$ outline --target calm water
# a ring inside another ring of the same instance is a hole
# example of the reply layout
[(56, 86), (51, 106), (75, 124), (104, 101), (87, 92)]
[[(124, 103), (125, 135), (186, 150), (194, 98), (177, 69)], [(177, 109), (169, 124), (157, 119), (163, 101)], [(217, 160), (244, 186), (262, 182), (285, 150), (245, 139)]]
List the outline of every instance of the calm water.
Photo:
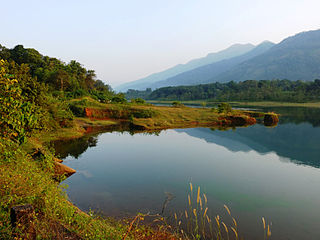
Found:
[(272, 222), (272, 239), (316, 239), (320, 239), (320, 109), (294, 108), (275, 108), (270, 110), (282, 113), (280, 124), (274, 128), (269, 128), (259, 125), (234, 130), (220, 131), (203, 128), (168, 130), (153, 135), (140, 133), (132, 135), (128, 132), (110, 132), (88, 136), (78, 140), (56, 143), (56, 149), (65, 160), (65, 164), (78, 171), (64, 182), (69, 186), (67, 192), (72, 202), (84, 210), (95, 209), (105, 214), (118, 217), (134, 215), (138, 212), (160, 213), (168, 192), (175, 196), (164, 212), (169, 215), (174, 211), (185, 210), (189, 181), (200, 188), (208, 195), (209, 206), (212, 215), (217, 214), (226, 217), (223, 204), (228, 205), (239, 223), (241, 235), (249, 239), (261, 239), (262, 235), (261, 216)]

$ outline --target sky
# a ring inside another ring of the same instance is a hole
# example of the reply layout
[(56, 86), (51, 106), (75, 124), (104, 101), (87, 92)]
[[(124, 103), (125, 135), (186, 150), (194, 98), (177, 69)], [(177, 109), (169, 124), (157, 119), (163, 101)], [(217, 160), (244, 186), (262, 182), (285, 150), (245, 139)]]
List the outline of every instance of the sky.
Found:
[(21, 44), (28, 48), (36, 48), (41, 54), (58, 58), (65, 62), (76, 60), (86, 68), (95, 70), (98, 78), (114, 87), (122, 83), (132, 81), (166, 69), (181, 63), (185, 63), (195, 58), (203, 57), (210, 53), (220, 51), (236, 43), (251, 43), (256, 45), (265, 40), (277, 43), (287, 37), (303, 31), (320, 29), (320, 0), (218, 0), (163, 0), (159, 1), (151, 0), (76, 0), (23, 0), (19, 1), (11, 0), (0, 0), (1, 16), (0, 44), (12, 49), (16, 44)]

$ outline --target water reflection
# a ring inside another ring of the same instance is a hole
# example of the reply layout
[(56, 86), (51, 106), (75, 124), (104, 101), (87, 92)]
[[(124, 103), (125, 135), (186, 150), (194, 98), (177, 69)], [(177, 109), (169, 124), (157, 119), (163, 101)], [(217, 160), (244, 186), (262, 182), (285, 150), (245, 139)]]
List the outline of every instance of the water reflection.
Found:
[[(223, 129), (196, 128), (188, 129), (176, 129), (177, 132), (184, 132), (191, 136), (202, 139), (209, 143), (214, 143), (225, 147), (229, 150), (235, 152), (241, 151), (246, 152), (254, 150), (262, 154), (273, 152), (298, 164), (303, 164), (315, 167), (320, 168), (320, 108), (308, 108), (278, 107), (276, 108), (263, 108), (258, 110), (269, 111), (273, 111), (281, 114), (280, 123), (276, 128), (267, 128), (259, 124), (245, 128), (235, 128), (222, 131)], [(95, 133), (89, 134), (81, 138), (62, 141), (57, 141), (53, 143), (57, 153), (62, 159), (70, 156), (77, 158), (90, 147), (95, 147), (102, 130), (105, 132), (120, 132), (118, 133), (128, 132), (132, 135), (136, 133), (141, 133), (141, 131), (134, 130), (134, 128), (126, 123), (119, 125), (105, 128)], [(150, 134), (159, 135), (160, 131), (154, 132), (144, 132), (144, 134)]]
[(308, 165), (319, 168), (320, 166), (320, 128), (314, 128), (311, 124), (307, 123), (294, 124), (290, 123), (285, 123), (271, 129), (260, 125), (251, 126), (245, 129), (239, 128), (233, 131), (217, 131), (204, 128), (186, 129), (178, 129), (177, 132), (184, 132), (191, 136), (203, 139), (207, 142), (217, 144), (225, 147), (229, 150), (235, 152), (241, 151), (246, 152), (254, 150), (262, 154), (273, 152), (280, 156), (287, 158), (296, 163)]
[(99, 133), (94, 135), (87, 135), (83, 137), (74, 139), (64, 140), (55, 141), (52, 143), (54, 146), (57, 156), (63, 159), (69, 156), (71, 156), (77, 159), (81, 156), (81, 154), (85, 152), (89, 147), (94, 147), (97, 145), (98, 137)]
[(169, 130), (156, 134), (128, 132), (108, 132), (103, 134), (93, 133), (80, 139), (69, 142), (55, 143), (61, 156), (66, 156), (65, 163), (78, 171), (64, 182), (69, 185), (67, 194), (75, 204), (84, 210), (97, 209), (108, 215), (117, 216), (133, 215), (139, 212), (161, 213), (164, 205), (164, 201), (170, 197), (171, 201), (166, 201), (167, 207), (162, 211), (168, 215), (173, 211), (183, 211), (187, 204), (186, 198), (189, 180), (200, 187), (208, 196), (211, 215), (218, 214), (223, 217), (225, 213), (222, 204), (227, 204), (240, 221), (239, 226), (245, 239), (261, 239), (261, 216), (265, 217), (273, 222), (273, 239), (291, 240), (310, 239), (319, 240), (318, 222), (320, 213), (320, 194), (316, 190), (320, 185), (320, 171), (316, 168), (293, 164), (297, 162), (312, 166), (319, 167), (318, 158), (320, 154), (319, 140), (320, 128), (302, 118), (293, 121), (295, 117), (283, 111), (280, 124), (274, 128), (267, 128), (261, 125), (224, 131), (212, 130), (204, 128)]
[(260, 110), (265, 111), (273, 111), (279, 114), (281, 114), (280, 120), (280, 124), (290, 123), (299, 124), (304, 123), (308, 123), (312, 125), (314, 127), (319, 127), (320, 125), (320, 108), (302, 107), (260, 107), (259, 111)]
[(134, 126), (127, 122), (121, 122), (120, 124), (101, 127), (87, 128), (87, 134), (82, 137), (78, 138), (64, 140), (60, 140), (54, 141), (50, 143), (54, 148), (57, 156), (63, 159), (69, 156), (73, 157), (77, 159), (81, 156), (82, 153), (86, 152), (88, 148), (97, 146), (98, 140), (98, 136), (106, 132), (110, 133), (115, 132), (120, 133), (118, 134), (125, 133), (129, 133), (131, 136), (137, 133), (147, 135), (159, 135), (161, 131), (154, 131), (144, 132), (138, 129)]

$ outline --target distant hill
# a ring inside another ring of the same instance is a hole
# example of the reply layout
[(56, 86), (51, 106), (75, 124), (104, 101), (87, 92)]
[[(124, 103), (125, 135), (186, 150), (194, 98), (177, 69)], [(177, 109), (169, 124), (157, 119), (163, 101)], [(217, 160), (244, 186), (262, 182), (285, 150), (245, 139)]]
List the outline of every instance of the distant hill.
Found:
[(253, 58), (267, 51), (276, 44), (268, 41), (265, 41), (254, 48), (250, 51), (241, 55), (203, 66), (197, 68), (189, 71), (184, 72), (168, 79), (154, 83), (148, 86), (149, 87), (154, 89), (157, 88), (168, 86), (193, 85), (197, 84), (208, 83), (212, 81), (211, 79), (216, 76), (229, 70), (233, 67), (245, 61)]
[(235, 44), (224, 50), (214, 53), (210, 53), (205, 57), (197, 59), (192, 60), (185, 64), (180, 64), (161, 72), (153, 74), (144, 78), (131, 82), (123, 84), (114, 88), (118, 91), (125, 91), (128, 89), (135, 89), (142, 90), (156, 82), (164, 80), (179, 74), (196, 68), (202, 66), (216, 62), (226, 59), (232, 58), (246, 53), (253, 49), (255, 46), (251, 44)]
[(279, 80), (247, 80), (242, 82), (236, 82), (232, 81), (227, 83), (221, 83), (217, 82), (213, 83), (188, 86), (172, 86), (159, 88), (151, 92), (144, 91), (130, 90), (126, 93), (126, 98), (143, 97), (150, 100), (165, 100), (176, 101), (199, 100), (224, 101), (272, 101), (293, 102), (320, 101), (320, 80), (309, 81), (307, 82), (301, 81)]
[(258, 80), (263, 79), (271, 80), (272, 79), (278, 79), (301, 80), (310, 81), (320, 77), (320, 30), (303, 32), (291, 37), (288, 37), (278, 44), (274, 46), (264, 53), (240, 64), (234, 67), (228, 71), (217, 76), (212, 76), (209, 82), (215, 82), (242, 81), (252, 79)]

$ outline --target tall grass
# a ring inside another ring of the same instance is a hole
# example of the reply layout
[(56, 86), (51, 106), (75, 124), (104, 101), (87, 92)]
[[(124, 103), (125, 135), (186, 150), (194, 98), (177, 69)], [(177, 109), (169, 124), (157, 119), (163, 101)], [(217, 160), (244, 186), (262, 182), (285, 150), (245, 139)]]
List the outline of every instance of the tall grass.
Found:
[[(243, 239), (240, 235), (238, 224), (235, 218), (232, 214), (228, 206), (224, 204), (224, 208), (229, 218), (225, 221), (218, 215), (211, 217), (208, 212), (208, 199), (205, 193), (201, 193), (200, 187), (194, 188), (191, 182), (190, 185), (190, 192), (187, 197), (187, 208), (182, 215), (181, 213), (179, 219), (176, 213), (174, 214), (176, 231), (177, 234), (181, 234), (183, 238), (193, 240), (200, 240), (204, 239), (217, 240), (226, 240), (237, 239), (235, 240)], [(263, 235), (261, 239), (266, 240), (271, 237), (271, 229), (270, 224), (267, 223), (264, 217), (262, 217)], [(231, 221), (231, 224), (226, 223)]]

